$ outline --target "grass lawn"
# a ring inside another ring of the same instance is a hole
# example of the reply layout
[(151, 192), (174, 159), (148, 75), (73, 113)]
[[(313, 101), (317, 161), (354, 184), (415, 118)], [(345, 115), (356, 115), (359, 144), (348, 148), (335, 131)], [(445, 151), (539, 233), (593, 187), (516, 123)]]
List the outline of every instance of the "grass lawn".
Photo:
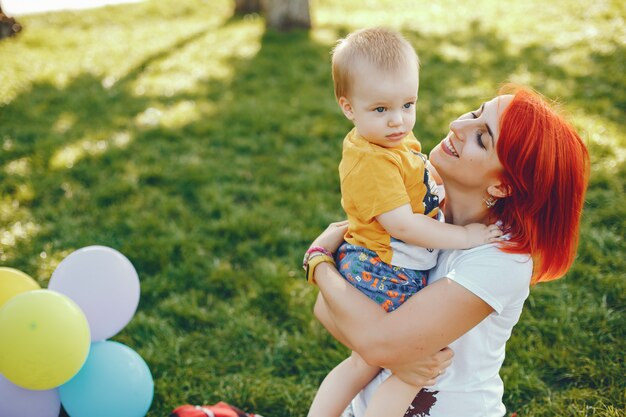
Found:
[(476, 0), (469, 2), (349, 1), (311, 0), (315, 30), (279, 34), (265, 31), (262, 17), (233, 18), (230, 0), (154, 0), (96, 10), (22, 16), (23, 33), (0, 43), (0, 264), (17, 268), (36, 278), (44, 288), (56, 265), (73, 250), (96, 243), (118, 249), (133, 262), (141, 279), (141, 302), (132, 322), (113, 339), (132, 347), (147, 361), (155, 379), (155, 398), (148, 417), (163, 417), (179, 404), (209, 404), (222, 400), (269, 417), (303, 416), (323, 376), (348, 353), (311, 316), (315, 290), (304, 282), (299, 263), (308, 244), (329, 222), (342, 218), (337, 172), (342, 138), (349, 126), (334, 103), (328, 54), (335, 39), (361, 26), (384, 25), (402, 30), (418, 50), (422, 64), (416, 133), (427, 151), (446, 134), (448, 122), (494, 95), (500, 82), (523, 82), (559, 101), (591, 149), (593, 165), (577, 261), (564, 280), (535, 286), (509, 343), (503, 371), (506, 407), (520, 416), (624, 416), (626, 401), (625, 363), (626, 235), (626, 3), (617, 0), (505, 1)]

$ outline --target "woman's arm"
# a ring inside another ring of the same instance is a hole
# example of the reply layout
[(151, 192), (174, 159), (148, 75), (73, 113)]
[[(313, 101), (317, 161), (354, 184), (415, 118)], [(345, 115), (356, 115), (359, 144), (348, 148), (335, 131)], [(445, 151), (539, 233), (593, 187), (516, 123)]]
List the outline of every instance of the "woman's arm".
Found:
[[(442, 279), (426, 287), (406, 301), (401, 307), (391, 313), (387, 313), (344, 280), (331, 264), (321, 264), (315, 271), (315, 279), (319, 287), (333, 322), (352, 347), (356, 351), (369, 363), (384, 367), (390, 367), (431, 355), (447, 346), (475, 326), (493, 311), (491, 307), (481, 299), (462, 286), (448, 279)], [(317, 317), (325, 324), (322, 317)]]
[[(427, 386), (434, 385), (438, 376), (445, 372), (445, 369), (451, 364), (454, 354), (452, 350), (447, 347), (430, 356), (410, 361), (392, 369), (393, 373), (408, 384), (416, 386)], [(327, 329), (336, 339), (347, 347), (353, 350), (349, 343), (343, 334), (339, 332), (334, 322), (322, 295), (319, 293), (315, 306), (315, 315), (324, 325)]]
[(338, 328), (335, 323), (321, 293), (319, 293), (314, 307), (315, 316), (324, 326), (329, 333), (338, 341), (349, 349), (354, 350), (348, 340)]
[[(413, 361), (436, 353), (467, 332), (491, 313), (493, 309), (480, 298), (462, 286), (446, 278), (429, 285), (413, 296), (394, 312), (387, 313), (344, 280), (332, 264), (322, 263), (314, 270), (314, 277), (323, 295), (324, 304), (327, 311), (324, 315), (320, 315), (316, 304), (316, 316), (325, 325), (331, 320), (345, 339), (347, 344), (356, 351), (370, 364), (391, 368), (409, 361)], [(347, 226), (346, 222), (331, 224), (312, 244), (323, 247), (335, 252), (343, 238)]]
[[(399, 378), (407, 384), (414, 386), (422, 387), (434, 385), (438, 376), (445, 372), (445, 369), (451, 364), (454, 354), (450, 348), (445, 348), (440, 351), (428, 357), (419, 359), (406, 363), (399, 367), (394, 367), (393, 372)], [(337, 328), (330, 314), (323, 297), (320, 292), (316, 301), (315, 308), (315, 313), (317, 317), (324, 325), (331, 334), (336, 339), (345, 346), (353, 350), (346, 338)]]

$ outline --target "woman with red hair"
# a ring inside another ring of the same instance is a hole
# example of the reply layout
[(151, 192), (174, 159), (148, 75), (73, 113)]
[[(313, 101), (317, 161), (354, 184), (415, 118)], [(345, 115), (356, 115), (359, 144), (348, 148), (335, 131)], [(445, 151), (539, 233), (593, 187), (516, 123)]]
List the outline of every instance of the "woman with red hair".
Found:
[[(407, 383), (419, 386), (428, 385), (414, 399), (405, 415), (425, 417), (500, 417), (504, 415), (503, 386), (499, 371), (504, 359), (506, 342), (519, 318), (531, 284), (556, 279), (564, 275), (574, 260), (578, 242), (579, 225), (589, 173), (589, 156), (584, 143), (575, 131), (539, 94), (526, 88), (506, 86), (497, 97), (450, 123), (450, 133), (431, 152), (430, 161), (443, 181), (446, 193), (444, 211), (447, 222), (462, 225), (476, 222), (488, 225), (499, 221), (505, 234), (501, 242), (466, 250), (443, 250), (439, 256), (437, 266), (430, 271), (428, 285), (393, 312), (387, 313), (344, 280), (327, 256), (319, 256), (310, 273), (321, 290), (315, 308), (316, 316), (338, 340), (361, 355), (368, 363), (386, 368), (351, 403), (355, 417), (363, 416), (370, 394), (391, 372)], [(313, 242), (312, 248), (334, 252), (341, 243), (346, 226), (342, 222), (332, 224)]]

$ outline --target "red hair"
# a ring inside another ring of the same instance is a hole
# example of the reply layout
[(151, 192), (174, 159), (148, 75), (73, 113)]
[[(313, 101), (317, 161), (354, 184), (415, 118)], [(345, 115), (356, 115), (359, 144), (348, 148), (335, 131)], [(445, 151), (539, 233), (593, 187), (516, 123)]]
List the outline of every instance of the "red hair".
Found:
[(500, 94), (513, 94), (514, 98), (502, 115), (500, 123), (500, 132), (496, 150), (504, 169), (500, 179), (510, 193), (506, 198), (499, 199), (494, 207), (494, 215), (510, 228), (511, 239), (502, 247), (504, 251), (514, 253), (530, 253), (534, 262), (532, 284), (562, 277), (574, 262), (579, 238), (579, 226), (590, 169), (589, 156), (586, 146), (571, 125), (552, 108), (540, 94), (523, 87), (507, 85), (501, 89)]

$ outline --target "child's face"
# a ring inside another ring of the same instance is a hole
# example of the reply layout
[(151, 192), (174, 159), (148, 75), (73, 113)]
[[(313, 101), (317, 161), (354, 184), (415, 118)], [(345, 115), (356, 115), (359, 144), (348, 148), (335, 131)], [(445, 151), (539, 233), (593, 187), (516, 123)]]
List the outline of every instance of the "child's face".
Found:
[(391, 72), (382, 71), (369, 65), (360, 65), (355, 73), (349, 97), (340, 97), (339, 103), (346, 117), (354, 123), (359, 134), (370, 142), (383, 147), (394, 147), (401, 144), (404, 137), (412, 131), (415, 123), (415, 107), (419, 82), (417, 65), (408, 65)]

